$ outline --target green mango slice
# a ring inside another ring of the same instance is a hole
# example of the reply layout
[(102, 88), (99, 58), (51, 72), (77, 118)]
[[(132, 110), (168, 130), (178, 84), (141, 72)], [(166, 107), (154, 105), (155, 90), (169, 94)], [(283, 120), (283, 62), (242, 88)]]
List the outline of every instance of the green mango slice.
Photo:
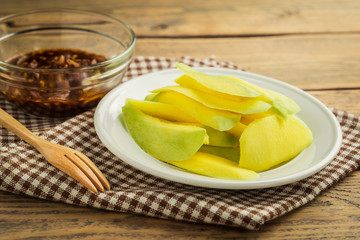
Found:
[(189, 158), (194, 155), (203, 144), (207, 137), (206, 130), (200, 127), (188, 125), (182, 125), (159, 119), (145, 114), (131, 104), (131, 101), (127, 101), (125, 105), (122, 108), (122, 116), (129, 134), (140, 147), (142, 149), (150, 155), (162, 161), (181, 161)]

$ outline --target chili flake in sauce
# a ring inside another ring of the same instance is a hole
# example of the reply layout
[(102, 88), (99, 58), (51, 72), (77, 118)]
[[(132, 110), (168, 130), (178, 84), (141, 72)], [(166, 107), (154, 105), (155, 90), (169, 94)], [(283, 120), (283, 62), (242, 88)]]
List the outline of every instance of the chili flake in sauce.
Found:
[(11, 64), (23, 67), (35, 68), (42, 69), (52, 69), (73, 68), (82, 67), (95, 64), (107, 60), (104, 56), (80, 50), (70, 49), (47, 49), (43, 50), (39, 50), (24, 54), (25, 55), (18, 56), (6, 62)]
[[(100, 99), (111, 89), (105, 84), (96, 84), (92, 86), (93, 82), (97, 76), (104, 72), (104, 67), (91, 68), (85, 70), (80, 68), (102, 62), (107, 60), (104, 56), (75, 49), (44, 49), (27, 53), (13, 58), (6, 62), (11, 64), (22, 67), (35, 69), (33, 70), (15, 70), (11, 74), (11, 78), (21, 80), (21, 84), (16, 83), (3, 85), (0, 80), (0, 91), (10, 100), (31, 114), (40, 116), (61, 117), (71, 116), (96, 106)], [(46, 69), (70, 69), (67, 71), (46, 71)]]

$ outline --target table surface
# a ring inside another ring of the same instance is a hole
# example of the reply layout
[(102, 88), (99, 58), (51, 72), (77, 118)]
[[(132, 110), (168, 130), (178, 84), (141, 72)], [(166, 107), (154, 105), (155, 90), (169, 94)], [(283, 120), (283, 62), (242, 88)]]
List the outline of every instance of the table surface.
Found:
[[(187, 55), (198, 58), (214, 56), (219, 60), (231, 61), (241, 66), (248, 71), (272, 77), (301, 88), (316, 97), (328, 106), (360, 115), (360, 0), (304, 0), (300, 1), (256, 0), (229, 0), (225, 1), (211, 0), (202, 1), (190, 0), (177, 1), (159, 0), (105, 0), (99, 1), (73, 0), (53, 1), (1, 0), (0, 16), (34, 8), (66, 7), (102, 11), (124, 20), (136, 31), (137, 39), (136, 56), (162, 56), (175, 58)], [(0, 191), (0, 239), (175, 239), (347, 239), (360, 239), (360, 171), (358, 170), (326, 191), (308, 204), (265, 224), (260, 231), (250, 231), (228, 227), (166, 220), (129, 214), (118, 213), (51, 202)]]

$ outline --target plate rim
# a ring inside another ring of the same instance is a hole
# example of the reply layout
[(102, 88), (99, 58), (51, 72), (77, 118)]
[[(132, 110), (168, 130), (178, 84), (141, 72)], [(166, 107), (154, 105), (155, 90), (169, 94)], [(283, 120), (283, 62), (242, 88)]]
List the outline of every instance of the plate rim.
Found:
[[(218, 70), (222, 72), (226, 72), (234, 74), (244, 74), (262, 81), (264, 80), (269, 81), (273, 84), (279, 85), (297, 92), (302, 95), (311, 100), (312, 104), (317, 104), (320, 108), (327, 116), (331, 125), (336, 127), (333, 128), (336, 139), (331, 149), (323, 159), (314, 165), (295, 174), (291, 177), (287, 176), (271, 180), (251, 182), (252, 181), (242, 181), (218, 179), (191, 173), (205, 179), (210, 179), (215, 182), (209, 185), (209, 181), (191, 182), (185, 179), (174, 179), (171, 175), (167, 174), (162, 171), (156, 171), (155, 175), (153, 171), (150, 171), (143, 165), (131, 160), (129, 156), (120, 153), (109, 143), (107, 137), (102, 133), (100, 121), (101, 115), (105, 110), (106, 105), (111, 99), (115, 97), (117, 92), (131, 84), (135, 84), (144, 80), (144, 79), (153, 77), (153, 75), (176, 73), (181, 74), (181, 71), (175, 68), (156, 71), (135, 77), (119, 85), (113, 89), (101, 100), (96, 108), (94, 116), (94, 124), (96, 133), (106, 148), (121, 160), (139, 170), (157, 177), (171, 181), (188, 185), (207, 188), (232, 190), (253, 189), (257, 189), (273, 187), (289, 184), (298, 181), (315, 174), (325, 168), (329, 163), (336, 156), (340, 149), (342, 141), (342, 133), (340, 125), (335, 116), (326, 105), (310, 94), (288, 83), (266, 76), (237, 69), (233, 69), (218, 67), (195, 67), (193, 68), (202, 71), (214, 71)], [(229, 185), (224, 186), (225, 183)]]

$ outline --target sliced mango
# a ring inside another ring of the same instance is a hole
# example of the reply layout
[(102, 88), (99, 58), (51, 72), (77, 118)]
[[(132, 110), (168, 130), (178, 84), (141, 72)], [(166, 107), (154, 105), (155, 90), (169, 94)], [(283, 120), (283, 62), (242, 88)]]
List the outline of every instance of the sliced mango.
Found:
[(209, 141), (208, 145), (226, 147), (238, 147), (239, 145), (239, 139), (230, 134), (229, 134), (225, 132), (219, 131), (210, 127), (204, 126), (200, 126), (202, 127), (206, 130), (207, 134), (209, 137)]
[(199, 123), (183, 122), (178, 122), (177, 124), (185, 125), (189, 125), (201, 127), (205, 129), (207, 134), (207, 138), (205, 139), (204, 144), (213, 146), (230, 147), (238, 147), (239, 145), (239, 138), (238, 138), (234, 136), (229, 133), (217, 130)]
[(274, 99), (270, 96), (269, 96), (265, 93), (264, 92), (264, 88), (261, 87), (254, 84), (252, 84), (242, 79), (236, 77), (230, 76), (222, 76), (236, 82), (240, 83), (260, 93), (258, 97), (256, 97), (267, 102), (270, 102)]
[(296, 117), (291, 115), (284, 119), (272, 115), (271, 116), (255, 120), (246, 127), (240, 138), (240, 157), (239, 166), (258, 172), (264, 171), (283, 162), (287, 161), (293, 158), (311, 144), (313, 138), (310, 130), (301, 120)]
[(147, 94), (149, 95), (145, 96), (144, 100), (147, 101), (153, 101), (156, 97), (157, 93), (150, 93), (152, 94)]
[(148, 101), (144, 101), (132, 99), (128, 99), (127, 101), (140, 110), (144, 113), (154, 117), (161, 118), (167, 120), (173, 121), (184, 122), (197, 123), (197, 120), (192, 117), (189, 115), (181, 111), (180, 109), (173, 105), (158, 102)]
[(188, 97), (201, 103), (210, 108), (230, 111), (242, 114), (249, 114), (260, 113), (268, 111), (271, 107), (271, 105), (263, 101), (257, 99), (249, 98), (243, 98), (242, 101), (235, 101), (220, 97), (216, 94), (212, 94), (207, 92), (179, 86), (169, 86), (171, 87), (166, 87), (158, 89), (152, 92), (174, 91), (182, 94)]
[(241, 118), (242, 117), (238, 114), (222, 110), (213, 109), (209, 108), (202, 104), (182, 94), (172, 91), (168, 91), (164, 92), (160, 92), (155, 99), (160, 102), (170, 104), (175, 106), (201, 123), (205, 125), (221, 131), (225, 131), (230, 129), (238, 123)]
[(174, 81), (181, 86), (170, 86), (155, 90), (150, 94), (146, 96), (144, 101), (128, 99), (123, 107), (123, 120), (129, 133), (135, 141), (145, 152), (158, 159), (191, 172), (221, 179), (246, 180), (258, 177), (257, 172), (265, 171), (280, 166), (293, 158), (311, 144), (313, 138), (310, 130), (300, 119), (293, 115), (300, 110), (299, 106), (291, 99), (279, 93), (255, 85), (238, 78), (227, 76), (212, 76), (195, 70), (183, 64), (177, 63), (178, 68), (185, 74)]
[(280, 93), (267, 89), (257, 86), (239, 78), (228, 76), (224, 76), (224, 77), (247, 86), (248, 87), (253, 89), (262, 94), (258, 98), (262, 100), (271, 104), (278, 115), (284, 118), (286, 118), (288, 114), (289, 115), (295, 114), (300, 111), (300, 107), (297, 105), (295, 101), (288, 97)]
[(238, 96), (231, 95), (224, 93), (223, 93), (210, 89), (199, 83), (194, 79), (186, 75), (183, 75), (181, 76), (175, 80), (176, 83), (183, 87), (191, 89), (198, 90), (202, 92), (205, 92), (209, 94), (218, 96), (218, 97), (232, 101), (239, 102), (249, 99), (249, 98)]
[(176, 65), (182, 72), (196, 81), (207, 88), (215, 91), (232, 95), (236, 96), (249, 97), (256, 97), (260, 95), (258, 92), (240, 83), (235, 81), (231, 81), (230, 79), (224, 77), (218, 76), (209, 75), (196, 70), (182, 63), (176, 63)]
[[(181, 125), (195, 126), (204, 128), (206, 130), (202, 124), (197, 122), (196, 123), (192, 122), (176, 122), (174, 121), (173, 123)], [(207, 133), (203, 143), (204, 144), (208, 145), (210, 142), (210, 138), (208, 132)], [(217, 131), (216, 129), (215, 131)]]
[(205, 129), (197, 126), (184, 125), (176, 124), (150, 116), (142, 112), (133, 105), (132, 106), (131, 101), (126, 101), (126, 103), (122, 108), (122, 114), (127, 130), (136, 143), (146, 152), (157, 159), (165, 161), (179, 161), (187, 159), (194, 155), (203, 144), (206, 139), (207, 134)]
[(271, 109), (268, 112), (262, 113), (248, 114), (242, 115), (242, 117), (240, 121), (240, 123), (245, 124), (243, 125), (248, 125), (256, 119), (258, 119), (266, 117), (273, 115), (276, 115), (276, 112)]
[(294, 114), (298, 113), (301, 109), (300, 108), (295, 101), (288, 97), (280, 93), (273, 91), (269, 89), (264, 89), (267, 96), (271, 97), (273, 100), (272, 104), (274, 109), (280, 113), (280, 115), (285, 116)]
[(230, 134), (238, 139), (239, 139), (243, 132), (247, 126), (246, 124), (245, 126), (245, 124), (241, 122), (242, 118), (240, 121), (240, 122), (237, 123), (234, 127), (227, 131), (226, 132)]
[(245, 118), (252, 119), (255, 120), (253, 119), (258, 119), (270, 116), (270, 115), (274, 115), (276, 113), (272, 111), (269, 111), (264, 113), (247, 114), (241, 115)]
[(256, 119), (254, 119), (243, 117), (242, 117), (240, 121), (240, 123), (241, 123), (247, 126), (248, 125), (253, 121)]
[(223, 147), (207, 145), (203, 145), (198, 151), (207, 153), (218, 156), (224, 158), (228, 159), (238, 164), (239, 163), (240, 155), (240, 149), (238, 148), (227, 147)]
[(234, 162), (230, 160), (210, 154), (202, 152), (197, 152), (190, 158), (186, 160), (182, 161), (166, 161), (169, 163), (176, 166), (181, 168), (198, 174), (216, 178), (220, 179), (237, 180), (248, 180), (257, 178), (259, 176), (256, 172), (249, 170), (241, 168)]

